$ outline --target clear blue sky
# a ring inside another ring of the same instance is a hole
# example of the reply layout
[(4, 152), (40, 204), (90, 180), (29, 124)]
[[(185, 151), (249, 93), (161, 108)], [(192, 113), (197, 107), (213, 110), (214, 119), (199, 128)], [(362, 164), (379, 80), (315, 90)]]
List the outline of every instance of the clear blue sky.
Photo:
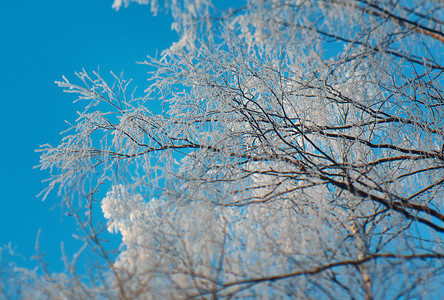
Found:
[[(111, 69), (118, 74), (123, 70), (127, 78), (133, 78), (139, 87), (146, 88), (146, 67), (135, 63), (169, 46), (178, 36), (170, 30), (172, 18), (162, 13), (153, 18), (148, 7), (134, 4), (117, 12), (111, 9), (113, 0), (55, 0), (21, 1), (3, 1), (0, 12), (1, 44), (0, 48), (1, 62), (0, 83), (1, 87), (0, 150), (0, 186), (1, 190), (0, 213), (0, 246), (11, 242), (17, 252), (27, 259), (35, 253), (34, 248), (37, 231), (42, 228), (40, 245), (49, 263), (50, 270), (61, 271), (63, 266), (61, 261), (60, 242), (71, 252), (81, 244), (71, 237), (76, 229), (74, 221), (64, 216), (59, 206), (60, 200), (54, 191), (44, 203), (35, 196), (46, 186), (41, 181), (49, 174), (32, 168), (38, 164), (38, 154), (33, 151), (42, 144), (49, 143), (56, 147), (61, 137), (59, 133), (67, 128), (65, 120), (74, 121), (82, 104), (73, 104), (74, 96), (63, 93), (54, 83), (64, 75), (72, 81), (75, 77), (74, 72), (83, 69), (93, 71), (100, 67), (101, 75), (108, 75)], [(34, 264), (22, 262), (26, 267)]]

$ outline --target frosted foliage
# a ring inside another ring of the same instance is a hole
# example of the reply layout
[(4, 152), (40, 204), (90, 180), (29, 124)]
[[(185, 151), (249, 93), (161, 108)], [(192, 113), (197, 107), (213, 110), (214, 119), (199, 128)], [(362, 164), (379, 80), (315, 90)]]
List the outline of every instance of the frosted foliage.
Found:
[[(122, 5), (128, 6), (130, 2), (136, 2), (139, 4), (147, 4), (151, 1), (149, 0), (114, 0), (112, 7), (113, 8), (117, 10), (119, 10), (120, 9)], [(155, 1), (152, 1), (153, 5), (157, 11), (157, 1), (153, 0)]]
[[(443, 67), (440, 59), (444, 41), (442, 3), (438, 1), (350, 1), (246, 1), (226, 10), (218, 1), (150, 1), (153, 12), (164, 8), (173, 15), (180, 40), (160, 55), (144, 62), (150, 69), (147, 87), (140, 98), (130, 91), (130, 81), (113, 74), (110, 82), (97, 73), (78, 72), (79, 85), (65, 79), (57, 84), (67, 92), (77, 94), (86, 107), (58, 146), (44, 145), (40, 168), (53, 170), (47, 192), (57, 187), (71, 213), (75, 215), (86, 235), (85, 239), (105, 262), (96, 290), (106, 296), (127, 299), (237, 298), (366, 299), (443, 297), (444, 178), (444, 130)], [(116, 253), (107, 250), (104, 234), (121, 234), (122, 244)], [(99, 190), (110, 188), (100, 204), (107, 225), (94, 223)], [(163, 107), (159, 113), (151, 111), (153, 101)], [(114, 8), (130, 3), (115, 1)]]
[(195, 41), (201, 33), (212, 37), (211, 25), (212, 26), (212, 19), (210, 13), (215, 13), (215, 15), (220, 13), (210, 0), (129, 0), (114, 0), (112, 8), (119, 10), (123, 5), (126, 7), (132, 2), (144, 5), (150, 5), (151, 12), (156, 16), (159, 10), (164, 10), (171, 13), (171, 14), (174, 19), (171, 29), (177, 31), (180, 35), (180, 39), (177, 43), (173, 44), (170, 50), (175, 49), (179, 49), (183, 47), (193, 47)]
[[(110, 220), (109, 227), (114, 228), (117, 224), (123, 240), (123, 249), (114, 265), (124, 274), (128, 294), (136, 294), (142, 298), (171, 298), (178, 299), (208, 295), (217, 290), (219, 298), (235, 294), (239, 297), (247, 296), (266, 300), (271, 296), (279, 298), (289, 295), (307, 297), (316, 286), (308, 277), (282, 278), (272, 285), (257, 283), (244, 292), (241, 285), (248, 284), (253, 279), (292, 273), (298, 270), (316, 270), (321, 260), (329, 260), (330, 255), (325, 250), (334, 251), (335, 259), (362, 259), (367, 247), (368, 235), (390, 229), (393, 223), (369, 227), (362, 237), (365, 241), (358, 243), (343, 238), (354, 232), (354, 217), (362, 215), (364, 207), (356, 210), (352, 217), (346, 209), (333, 206), (327, 202), (314, 206), (306, 205), (295, 215), (293, 204), (288, 201), (251, 205), (243, 209), (206, 205), (196, 202), (178, 206), (164, 201), (152, 200), (144, 204), (140, 203), (141, 196), (128, 193), (122, 186), (115, 186), (102, 202), (105, 215)], [(375, 285), (399, 284), (401, 272), (396, 266), (379, 271), (376, 265), (371, 265)], [(322, 276), (316, 279), (337, 296), (346, 297), (346, 293)], [(422, 281), (433, 275), (427, 271), (423, 271), (406, 280)], [(359, 296), (360, 289), (356, 282), (357, 278), (350, 278), (350, 291)], [(307, 197), (325, 199), (325, 191), (314, 189)], [(359, 272), (354, 266), (339, 271), (338, 276), (344, 276)], [(125, 216), (139, 216), (129, 223)], [(408, 245), (397, 244), (398, 252)], [(332, 218), (326, 219), (325, 214), (330, 214)]]
[(125, 232), (126, 229), (130, 228), (132, 223), (141, 218), (141, 208), (143, 205), (143, 198), (138, 194), (131, 198), (123, 186), (119, 186), (113, 186), (112, 191), (108, 193), (106, 198), (103, 199), (102, 204), (102, 210), (105, 218), (109, 220), (108, 225), (108, 229), (111, 233), (120, 231), (125, 240), (129, 233)]

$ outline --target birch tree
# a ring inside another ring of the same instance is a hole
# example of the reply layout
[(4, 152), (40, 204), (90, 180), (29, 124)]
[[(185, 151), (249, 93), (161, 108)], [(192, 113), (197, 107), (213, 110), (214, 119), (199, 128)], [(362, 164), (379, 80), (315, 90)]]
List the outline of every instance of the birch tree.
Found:
[[(53, 290), (68, 288), (79, 296), (91, 295), (123, 299), (256, 298), (298, 298), (365, 299), (430, 298), (443, 296), (444, 170), (444, 94), (443, 90), (444, 8), (442, 1), (342, 0), (321, 1), (248, 0), (228, 9), (216, 6), (208, 0), (186, 1), (135, 1), (151, 5), (154, 13), (159, 9), (170, 10), (181, 38), (158, 57), (149, 57), (144, 63), (149, 66), (148, 85), (142, 97), (134, 97), (130, 82), (117, 75), (110, 84), (97, 73), (79, 72), (77, 81), (62, 80), (56, 83), (68, 93), (77, 93), (85, 108), (58, 146), (43, 145), (40, 168), (53, 170), (47, 193), (56, 187), (64, 202), (85, 233), (84, 240), (102, 259), (104, 266), (92, 282), (60, 283)], [(117, 256), (113, 256), (101, 236), (107, 232), (122, 234), (122, 241)], [(95, 223), (92, 213), (101, 209), (108, 224)], [(108, 190), (104, 200), (95, 197), (102, 190)], [(115, 9), (131, 2), (114, 1)], [(77, 278), (72, 264), (70, 278)], [(162, 110), (149, 109), (160, 103)]]

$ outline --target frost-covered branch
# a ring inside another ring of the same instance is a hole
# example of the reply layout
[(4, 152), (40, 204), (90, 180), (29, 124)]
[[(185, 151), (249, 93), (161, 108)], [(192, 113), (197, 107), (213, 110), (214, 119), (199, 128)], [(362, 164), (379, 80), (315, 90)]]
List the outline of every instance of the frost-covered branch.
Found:
[[(209, 1), (135, 1), (151, 5), (154, 13), (163, 6), (173, 14), (181, 39), (158, 58), (148, 58), (145, 64), (152, 69), (144, 95), (138, 99), (130, 90), (130, 81), (113, 74), (111, 85), (97, 73), (79, 72), (77, 83), (65, 80), (58, 83), (66, 92), (78, 94), (85, 108), (57, 147), (43, 146), (40, 168), (52, 170), (48, 191), (56, 187), (85, 232), (85, 239), (106, 262), (110, 294), (125, 298), (203, 298), (207, 297), (354, 298), (420, 297), (441, 293), (443, 280), (444, 184), (444, 106), (442, 48), (444, 6), (438, 1), (422, 1), (413, 5), (411, 1), (262, 1), (250, 0), (226, 11)], [(104, 229), (122, 234), (122, 244), (115, 261), (103, 245)], [(102, 187), (109, 190), (100, 207), (108, 221), (106, 228), (94, 223), (92, 216), (99, 203), (95, 198)], [(150, 110), (152, 101), (163, 106), (160, 113)], [(132, 1), (114, 1), (116, 9)]]

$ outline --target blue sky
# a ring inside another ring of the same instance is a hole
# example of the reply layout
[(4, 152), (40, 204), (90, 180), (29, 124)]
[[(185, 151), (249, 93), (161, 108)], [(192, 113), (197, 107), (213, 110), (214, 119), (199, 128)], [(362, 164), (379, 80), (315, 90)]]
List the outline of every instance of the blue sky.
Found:
[(134, 4), (117, 12), (111, 9), (113, 0), (41, 0), (37, 1), (3, 1), (0, 13), (0, 27), (2, 43), (0, 50), (2, 65), (0, 75), (1, 95), (0, 142), (0, 186), (2, 193), (0, 204), (0, 246), (10, 243), (23, 258), (20, 263), (25, 266), (33, 266), (26, 260), (36, 253), (34, 249), (37, 232), (41, 228), (40, 248), (46, 255), (50, 270), (60, 271), (64, 268), (60, 258), (60, 241), (71, 252), (81, 244), (71, 236), (77, 230), (73, 219), (64, 216), (56, 193), (52, 192), (45, 202), (35, 196), (45, 187), (43, 181), (49, 174), (32, 168), (38, 164), (39, 154), (34, 152), (40, 145), (47, 143), (56, 146), (62, 137), (58, 133), (68, 128), (64, 120), (75, 121), (76, 111), (82, 108), (82, 103), (73, 104), (74, 96), (65, 94), (53, 83), (64, 75), (71, 80), (75, 79), (74, 72), (83, 68), (88, 71), (100, 70), (100, 74), (106, 78), (111, 70), (118, 74), (123, 70), (126, 78), (133, 78), (139, 88), (146, 88), (146, 66), (136, 64), (136, 61), (143, 61), (147, 55), (151, 55), (166, 48), (178, 38), (171, 30), (171, 18), (162, 13), (153, 18), (148, 7)]

